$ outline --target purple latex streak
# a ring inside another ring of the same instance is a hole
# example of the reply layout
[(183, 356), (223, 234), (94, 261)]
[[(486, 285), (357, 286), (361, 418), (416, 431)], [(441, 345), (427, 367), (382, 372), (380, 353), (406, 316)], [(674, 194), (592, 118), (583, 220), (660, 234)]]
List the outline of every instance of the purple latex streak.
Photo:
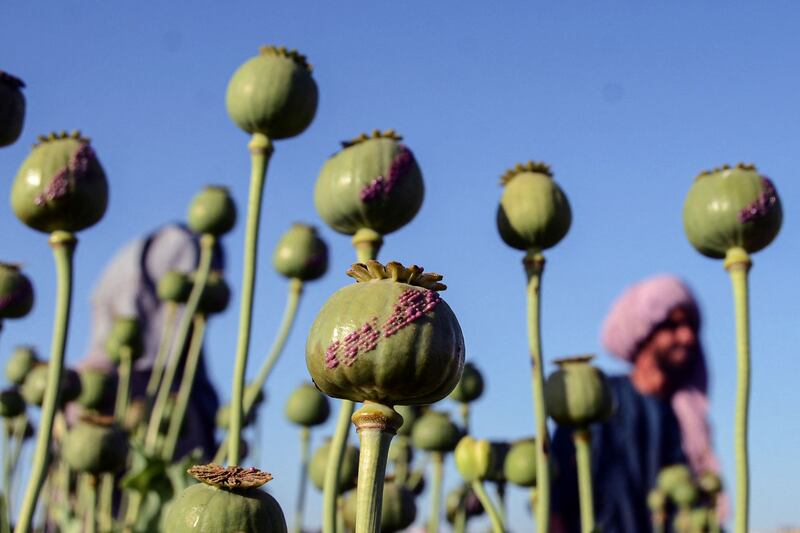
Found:
[(405, 146), (400, 144), (400, 151), (393, 159), (386, 177), (381, 175), (375, 178), (360, 191), (360, 197), (361, 201), (366, 203), (385, 198), (389, 195), (399, 180), (407, 173), (413, 162), (413, 153)]
[(745, 223), (765, 217), (776, 205), (778, 200), (776, 191), (771, 181), (767, 177), (762, 177), (762, 192), (758, 197), (739, 212), (738, 216), (740, 223)]

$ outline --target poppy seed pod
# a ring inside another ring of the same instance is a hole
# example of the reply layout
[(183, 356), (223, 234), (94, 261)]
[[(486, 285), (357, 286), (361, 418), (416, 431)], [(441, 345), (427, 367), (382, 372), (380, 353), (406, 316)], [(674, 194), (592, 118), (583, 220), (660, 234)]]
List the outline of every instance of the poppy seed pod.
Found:
[(127, 435), (117, 426), (113, 423), (110, 417), (85, 417), (68, 431), (65, 436), (62, 448), (62, 454), (64, 461), (76, 472), (95, 474), (117, 472), (125, 467), (128, 449)]
[(40, 362), (38, 355), (32, 346), (18, 346), (13, 351), (6, 364), (5, 371), (7, 379), (13, 384), (20, 385), (24, 382), (29, 372)]
[(692, 476), (691, 472), (687, 466), (683, 464), (675, 464), (663, 468), (658, 472), (656, 486), (662, 491), (668, 494), (672, 492), (676, 486), (686, 482), (691, 482)]
[(689, 507), (693, 505), (698, 500), (698, 491), (692, 480), (685, 480), (672, 487), (668, 494), (671, 500), (680, 508)]
[(411, 439), (414, 446), (425, 451), (432, 452), (453, 452), (462, 436), (462, 432), (458, 426), (452, 422), (447, 413), (429, 410), (419, 418), (413, 427)]
[(650, 511), (654, 513), (659, 513), (664, 511), (667, 503), (667, 496), (664, 491), (657, 488), (653, 488), (648, 494), (647, 497), (647, 505)]
[(506, 480), (520, 487), (532, 487), (536, 486), (537, 475), (536, 454), (536, 443), (534, 438), (515, 441), (511, 446), (505, 458), (503, 466), (504, 476)]
[(483, 394), (484, 388), (484, 382), (481, 372), (476, 368), (474, 364), (466, 361), (461, 378), (459, 382), (451, 393), (450, 398), (458, 402), (465, 403), (469, 403), (478, 399)]
[(18, 390), (14, 388), (10, 389), (7, 389), (0, 392), (0, 417), (8, 419), (17, 417), (25, 412), (25, 402)]
[(406, 436), (410, 436), (412, 431), (413, 426), (421, 414), (421, 406), (411, 406), (399, 405), (395, 407), (395, 411), (403, 417), (403, 424), (397, 431), (397, 435)]
[(89, 227), (98, 222), (105, 213), (108, 202), (108, 185), (105, 174), (88, 139), (82, 137), (78, 131), (68, 134), (64, 132), (42, 136), (18, 171), (11, 191), (11, 205), (15, 214), (23, 223), (36, 230), (48, 233), (56, 231), (76, 232)]
[(81, 386), (81, 392), (76, 401), (79, 405), (87, 409), (98, 410), (104, 407), (112, 404), (115, 385), (114, 375), (104, 370), (91, 368), (85, 368), (79, 371), (79, 375)]
[(731, 248), (741, 248), (752, 254), (768, 246), (779, 232), (782, 222), (782, 206), (776, 190), (771, 180), (759, 174), (755, 166), (740, 164), (734, 167), (725, 166), (702, 173), (696, 178), (687, 195), (683, 210), (683, 220), (685, 232), (690, 243), (702, 254), (714, 258), (723, 258)]
[(282, 275), (290, 279), (298, 279), (302, 281), (310, 281), (318, 279), (326, 273), (328, 266), (328, 246), (319, 236), (315, 227), (295, 222), (288, 231), (284, 233), (274, 251), (272, 259), (274, 268)]
[[(229, 304), (231, 297), (231, 289), (221, 272), (211, 271), (209, 275), (198, 305), (198, 311), (208, 315), (219, 314), (225, 311)], [(193, 279), (194, 275), (192, 274), (189, 279)]]
[(355, 264), (347, 273), (358, 281), (339, 290), (323, 305), (311, 328), (306, 345), (306, 364), (315, 383), (326, 395), (358, 402), (369, 401), (385, 405), (428, 404), (438, 401), (450, 393), (459, 380), (464, 362), (464, 345), (462, 332), (454, 313), (437, 292), (447, 287), (440, 283), (442, 276), (435, 274), (424, 274), (422, 268), (414, 266), (406, 268), (395, 261), (384, 266), (376, 261), (370, 261), (366, 264)]
[(162, 276), (157, 285), (157, 295), (160, 300), (164, 302), (171, 302), (179, 304), (185, 304), (189, 297), (192, 287), (192, 283), (188, 274), (175, 270), (171, 270)]
[(330, 408), (328, 398), (318, 390), (311, 384), (306, 384), (301, 385), (293, 391), (289, 397), (285, 406), (285, 415), (292, 423), (306, 427), (311, 427), (322, 424), (327, 420), (330, 414)]
[(700, 475), (697, 480), (697, 484), (702, 491), (709, 496), (714, 497), (722, 491), (722, 482), (720, 476), (714, 472), (708, 471)]
[[(353, 446), (348, 445), (345, 449), (339, 471), (338, 493), (341, 494), (346, 492), (355, 488), (357, 479), (359, 462), (359, 449)], [(317, 449), (312, 456), (309, 466), (309, 477), (313, 484), (318, 490), (323, 491), (324, 485), (325, 473), (331, 446), (330, 440)]]
[(454, 459), (458, 470), (462, 478), (468, 482), (486, 480), (490, 473), (495, 467), (497, 460), (495, 454), (495, 450), (488, 440), (479, 440), (475, 439), (470, 436), (464, 436), (458, 443), (454, 451)]
[(128, 356), (132, 362), (136, 360), (143, 354), (144, 349), (141, 324), (137, 317), (117, 317), (114, 321), (110, 332), (106, 340), (105, 348), (107, 357), (117, 366), (122, 360), (122, 350), (128, 350)]
[(503, 175), (501, 181), (504, 187), (497, 213), (497, 226), (503, 240), (511, 247), (522, 250), (543, 250), (554, 246), (564, 238), (571, 225), (572, 217), (570, 205), (566, 196), (554, 180), (549, 165), (530, 161), (525, 164), (518, 164)]
[(369, 229), (383, 235), (393, 232), (410, 222), (420, 209), (424, 196), (424, 186), (421, 171), (410, 149), (399, 141), (403, 139), (392, 130), (380, 131), (374, 130), (371, 136), (364, 134), (352, 140), (342, 143), (344, 148), (327, 160), (321, 170), (315, 186), (314, 200), (317, 211), (326, 224), (338, 232), (351, 235), (362, 229)]
[(318, 101), (318, 88), (312, 76), (312, 69), (305, 57), (295, 50), (288, 50), (283, 47), (263, 46), (258, 55), (250, 59), (240, 66), (233, 75), (228, 85), (226, 97), (226, 105), (229, 116), (241, 129), (250, 134), (260, 133), (274, 140), (296, 136), (306, 129), (314, 118)]
[(21, 89), (25, 87), (24, 82), (18, 78), (0, 70), (0, 147), (11, 145), (18, 139), (22, 131), (24, 121), (26, 105), (26, 101)]
[(0, 263), (0, 323), (4, 319), (12, 319), (21, 318), (27, 315), (33, 307), (34, 299), (34, 294), (33, 287), (28, 277), (22, 273), (18, 265), (4, 263)]
[(218, 237), (230, 232), (236, 224), (237, 216), (236, 206), (227, 187), (217, 186), (207, 186), (195, 196), (190, 204), (187, 215), (188, 227), (197, 234), (208, 234)]
[[(48, 363), (37, 363), (30, 371), (26, 377), (19, 390), (23, 398), (28, 405), (40, 407), (42, 406), (43, 401), (48, 379)], [(77, 399), (81, 392), (81, 385), (79, 376), (73, 369), (64, 369), (60, 389), (60, 401), (59, 405), (62, 406)]]
[(448, 522), (454, 523), (457, 512), (462, 508), (465, 510), (467, 518), (478, 516), (484, 513), (484, 508), (477, 496), (469, 485), (460, 485), (449, 492), (446, 497), (445, 502), (446, 517)]
[(165, 517), (163, 530), (172, 533), (207, 532), (268, 533), (286, 533), (287, 529), (285, 518), (278, 502), (270, 495), (259, 488), (273, 478), (270, 474), (253, 468), (227, 467), (212, 464), (195, 466), (187, 472), (201, 482), (184, 489), (170, 505)]
[(604, 373), (589, 363), (594, 356), (578, 356), (555, 361), (560, 368), (548, 377), (544, 391), (547, 414), (561, 425), (576, 427), (585, 427), (590, 424), (606, 420), (613, 414), (614, 406), (613, 394)]
[[(410, 526), (416, 518), (417, 510), (414, 495), (409, 489), (393, 481), (386, 481), (383, 486), (381, 509), (380, 532), (385, 533), (392, 533), (403, 530)], [(345, 499), (344, 512), (344, 520), (350, 531), (356, 531), (357, 505), (356, 495), (352, 493)]]

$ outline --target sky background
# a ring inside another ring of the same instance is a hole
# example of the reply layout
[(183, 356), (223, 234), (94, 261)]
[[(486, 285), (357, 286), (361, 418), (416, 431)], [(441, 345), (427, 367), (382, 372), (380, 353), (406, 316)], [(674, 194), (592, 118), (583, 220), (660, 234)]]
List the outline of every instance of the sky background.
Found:
[[(508, 440), (532, 433), (522, 254), (503, 245), (493, 222), (500, 194), (499, 177), (512, 164), (530, 159), (548, 161), (573, 206), (573, 226), (564, 241), (549, 252), (543, 288), (543, 341), (546, 361), (570, 354), (596, 352), (601, 366), (613, 374), (626, 369), (601, 351), (597, 331), (613, 298), (629, 284), (654, 273), (673, 272), (683, 276), (696, 291), (704, 313), (703, 337), (711, 371), (711, 414), (717, 448), (727, 483), (733, 484), (734, 337), (731, 286), (721, 264), (695, 253), (682, 234), (681, 211), (685, 195), (697, 172), (724, 163), (753, 162), (774, 181), (784, 205), (784, 226), (774, 244), (754, 257), (751, 286), (753, 376), (751, 410), (751, 526), (760, 530), (800, 521), (797, 505), (798, 448), (800, 314), (797, 157), (800, 133), (799, 4), (790, 1), (608, 2), (370, 2), (70, 2), (3, 2), (0, 6), (0, 68), (25, 79), (28, 113), (21, 141), (0, 151), (0, 189), (8, 190), (37, 133), (78, 128), (90, 137), (110, 180), (111, 201), (103, 222), (79, 235), (75, 296), (67, 357), (70, 364), (82, 359), (88, 343), (91, 289), (106, 263), (123, 243), (166, 222), (182, 219), (190, 198), (205, 184), (227, 184), (244, 213), (249, 173), (248, 138), (227, 117), (223, 99), (230, 75), (264, 43), (300, 49), (312, 62), (321, 97), (315, 121), (301, 137), (277, 142), (266, 187), (250, 369), (255, 370), (276, 332), (288, 284), (270, 268), (271, 249), (294, 220), (318, 224), (332, 251), (329, 275), (307, 287), (295, 331), (273, 376), (263, 414), (260, 466), (275, 475), (269, 487), (290, 515), (296, 493), (298, 433), (282, 416), (284, 399), (306, 376), (304, 338), (317, 310), (333, 291), (350, 281), (343, 273), (355, 257), (348, 238), (325, 227), (313, 207), (313, 186), (322, 163), (347, 139), (374, 128), (395, 128), (415, 154), (425, 177), (426, 197), (420, 213), (407, 227), (386, 237), (381, 259), (417, 264), (444, 274), (449, 288), (443, 295), (461, 320), (469, 358), (484, 372), (488, 390), (472, 410), (475, 435)], [(37, 304), (28, 319), (7, 324), (0, 338), (0, 364), (15, 344), (34, 343), (47, 353), (55, 292), (52, 258), (45, 237), (18, 223), (5, 200), (0, 203), (0, 260), (23, 263), (37, 290)], [(229, 398), (239, 299), (209, 327), (206, 362), (222, 397)], [(239, 288), (243, 223), (226, 238), (230, 283)], [(510, 489), (511, 529), (520, 532), (532, 528), (523, 490)], [(312, 488), (306, 524), (317, 525), (320, 497)], [(427, 519), (428, 497), (418, 500), (418, 522)], [(458, 477), (451, 464), (444, 484), (454, 486)], [(332, 420), (315, 437), (330, 433)]]

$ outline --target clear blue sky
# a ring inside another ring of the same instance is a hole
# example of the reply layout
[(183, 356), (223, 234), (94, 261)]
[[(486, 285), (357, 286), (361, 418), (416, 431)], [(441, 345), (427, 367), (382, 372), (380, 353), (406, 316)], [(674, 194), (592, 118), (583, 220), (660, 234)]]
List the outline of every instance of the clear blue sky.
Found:
[[(797, 157), (800, 138), (799, 7), (795, 2), (574, 2), (570, 3), (514, 2), (469, 3), (443, 0), (438, 2), (45, 2), (4, 2), (0, 8), (0, 67), (27, 81), (28, 115), (21, 142), (0, 152), (0, 182), (6, 191), (37, 133), (80, 127), (90, 137), (109, 176), (112, 196), (108, 214), (98, 226), (80, 235), (76, 297), (67, 359), (80, 360), (87, 345), (90, 288), (114, 251), (130, 238), (183, 215), (189, 199), (205, 183), (226, 183), (243, 206), (249, 172), (247, 137), (228, 120), (223, 99), (230, 74), (263, 43), (299, 48), (314, 65), (321, 98), (316, 120), (303, 136), (277, 144), (268, 179), (252, 354), (256, 361), (272, 340), (284, 301), (286, 283), (273, 272), (268, 258), (280, 234), (296, 219), (321, 224), (312, 204), (313, 185), (322, 163), (344, 139), (374, 128), (396, 128), (415, 152), (426, 179), (427, 195), (421, 213), (409, 226), (387, 238), (382, 258), (413, 262), (444, 274), (450, 288), (444, 295), (461, 319), (469, 356), (486, 374), (488, 393), (474, 408), (474, 430), (480, 437), (515, 438), (532, 432), (521, 254), (502, 245), (494, 224), (501, 172), (516, 162), (533, 159), (549, 161), (573, 206), (574, 224), (567, 238), (549, 253), (544, 285), (543, 335), (546, 360), (579, 352), (600, 352), (598, 329), (609, 303), (627, 284), (654, 273), (675, 272), (685, 277), (697, 291), (705, 314), (704, 339), (712, 373), (712, 409), (717, 445), (728, 482), (733, 482), (732, 420), (735, 380), (731, 290), (721, 264), (699, 256), (684, 239), (680, 216), (684, 195), (698, 171), (727, 162), (754, 162), (775, 182), (786, 209), (783, 231), (771, 247), (756, 256), (752, 276), (753, 389), (751, 419), (752, 527), (765, 528), (800, 522), (797, 500), (800, 390), (797, 386), (800, 304), (797, 276), (800, 187)], [(298, 435), (281, 416), (285, 396), (307, 376), (303, 359), (305, 333), (326, 296), (350, 280), (341, 273), (355, 259), (348, 238), (321, 229), (333, 249), (330, 275), (309, 287), (294, 335), (275, 374), (264, 415), (262, 465), (276, 476), (270, 487), (288, 511), (294, 505)], [(5, 201), (0, 204), (0, 260), (24, 262), (37, 287), (38, 303), (29, 319), (6, 326), (0, 339), (0, 363), (14, 344), (35, 342), (46, 352), (52, 323), (53, 265), (45, 237), (20, 225)], [(229, 395), (238, 302), (209, 328), (208, 352), (213, 378), (225, 398)], [(228, 237), (230, 282), (238, 288), (243, 227)], [(510, 505), (514, 530), (530, 528), (522, 491), (513, 491)], [(307, 522), (314, 525), (320, 498), (313, 496)], [(612, 373), (623, 369), (603, 354), (599, 362)], [(419, 518), (427, 517), (427, 499), (422, 499)], [(456, 483), (452, 467), (446, 485)]]

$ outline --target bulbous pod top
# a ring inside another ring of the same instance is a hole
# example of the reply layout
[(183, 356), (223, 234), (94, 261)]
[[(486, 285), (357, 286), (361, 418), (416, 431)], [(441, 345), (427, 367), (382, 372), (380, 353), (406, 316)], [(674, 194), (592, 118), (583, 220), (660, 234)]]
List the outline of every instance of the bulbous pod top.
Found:
[(250, 59), (240, 66), (233, 75), (227, 88), (226, 105), (229, 116), (241, 129), (250, 134), (259, 133), (271, 139), (283, 139), (298, 135), (308, 127), (313, 119), (317, 108), (318, 98), (318, 88), (312, 76), (312, 69), (305, 57), (295, 50), (288, 50), (283, 47), (263, 46), (258, 55)]
[[(221, 272), (212, 271), (209, 274), (207, 282), (198, 305), (198, 311), (207, 315), (219, 314), (225, 311), (229, 304), (231, 297), (231, 289)], [(194, 278), (192, 273), (189, 278)]]
[(23, 127), (26, 104), (25, 98), (21, 89), (25, 87), (24, 82), (20, 79), (5, 72), (0, 70), (0, 147), (11, 145), (19, 138)]
[(536, 443), (534, 438), (530, 438), (517, 441), (511, 444), (510, 449), (505, 458), (503, 469), (506, 480), (518, 486), (525, 487), (535, 487), (537, 477), (536, 458)]
[[(404, 530), (410, 526), (416, 518), (417, 510), (414, 495), (409, 489), (393, 481), (386, 481), (383, 485), (380, 528), (381, 533), (392, 533)], [(345, 500), (343, 516), (346, 525), (350, 531), (355, 531), (357, 515), (357, 502), (355, 493), (351, 493)]]
[(450, 398), (458, 402), (465, 403), (469, 403), (478, 399), (483, 394), (484, 388), (484, 381), (481, 373), (472, 362), (466, 362), (463, 371), (461, 378), (459, 382), (451, 393)]
[(469, 485), (460, 485), (449, 491), (445, 499), (445, 506), (446, 518), (449, 523), (454, 523), (456, 514), (462, 507), (465, 509), (467, 518), (478, 516), (484, 513), (484, 509), (479, 499)]
[(25, 402), (18, 390), (14, 388), (0, 391), (0, 417), (8, 419), (17, 417), (18, 416), (25, 412)]
[(565, 194), (554, 180), (549, 165), (530, 161), (524, 164), (518, 164), (503, 175), (501, 181), (504, 187), (497, 213), (497, 226), (503, 240), (511, 247), (522, 250), (542, 250), (550, 248), (559, 243), (567, 233), (571, 225), (572, 217), (570, 205)]
[(429, 410), (418, 419), (412, 430), (412, 442), (414, 446), (420, 449), (431, 452), (450, 452), (454, 450), (462, 436), (461, 430), (450, 418), (446, 413), (437, 411)]
[(722, 482), (719, 475), (708, 470), (700, 475), (697, 480), (698, 487), (706, 494), (713, 497), (720, 493), (722, 490)]
[(315, 186), (315, 206), (321, 218), (332, 228), (341, 233), (352, 235), (362, 229), (369, 229), (383, 235), (393, 232), (410, 222), (420, 209), (424, 195), (424, 186), (421, 171), (410, 149), (399, 141), (403, 139), (392, 130), (382, 132), (375, 130), (370, 137), (364, 134), (351, 141), (343, 142), (343, 149), (327, 160), (321, 170)]
[(323, 306), (311, 327), (306, 346), (306, 361), (308, 369), (317, 387), (329, 396), (359, 402), (368, 401), (390, 406), (408, 404), (429, 404), (444, 398), (458, 383), (464, 363), (464, 344), (461, 329), (453, 312), (436, 291), (446, 289), (439, 274), (424, 274), (421, 267), (413, 266), (406, 268), (394, 261), (384, 266), (376, 261), (370, 261), (366, 264), (354, 264), (347, 274), (358, 282), (340, 289)]
[(79, 371), (79, 376), (81, 384), (81, 392), (76, 401), (78, 404), (87, 409), (94, 410), (99, 410), (104, 407), (112, 404), (115, 384), (112, 374), (102, 369), (86, 368)]
[(128, 442), (126, 433), (115, 425), (111, 417), (92, 416), (86, 417), (71, 428), (65, 435), (62, 450), (62, 456), (70, 468), (78, 472), (96, 474), (112, 472), (117, 472), (125, 467), (128, 449)]
[(410, 436), (412, 431), (413, 426), (421, 414), (421, 406), (409, 406), (399, 405), (395, 407), (395, 411), (403, 417), (403, 423), (397, 431), (397, 435)]
[(115, 364), (119, 364), (122, 359), (122, 351), (126, 349), (131, 361), (137, 360), (143, 353), (144, 347), (143, 343), (141, 323), (137, 317), (129, 316), (123, 316), (115, 318), (105, 345), (107, 357)]
[(668, 494), (674, 503), (679, 507), (690, 507), (698, 500), (698, 491), (692, 480), (685, 480), (675, 485)]
[(253, 468), (230, 467), (226, 468), (212, 464), (195, 466), (189, 469), (189, 473), (201, 482), (185, 489), (178, 495), (168, 510), (165, 518), (163, 530), (172, 533), (218, 532), (257, 533), (286, 533), (287, 527), (284, 515), (278, 502), (270, 495), (258, 488), (272, 479), (271, 475)]
[(290, 279), (298, 279), (302, 281), (310, 281), (318, 279), (326, 273), (328, 266), (328, 247), (324, 240), (320, 238), (315, 227), (295, 222), (288, 231), (284, 233), (274, 251), (272, 259), (274, 268), (282, 275)]
[(675, 464), (663, 468), (658, 472), (656, 483), (657, 488), (668, 494), (672, 492), (678, 485), (688, 482), (691, 482), (692, 478), (691, 472), (688, 466), (684, 464)]
[[(349, 444), (345, 449), (339, 473), (338, 493), (341, 494), (346, 492), (355, 488), (358, 474), (359, 456), (359, 449)], [(321, 491), (323, 490), (326, 469), (328, 458), (330, 454), (331, 443), (328, 441), (321, 446), (314, 452), (309, 465), (309, 477), (316, 488)]]
[(187, 214), (188, 227), (197, 234), (208, 234), (218, 237), (230, 232), (236, 224), (237, 214), (236, 206), (227, 187), (219, 186), (207, 186), (196, 194), (189, 206)]
[(68, 134), (64, 132), (38, 137), (39, 141), (19, 169), (12, 188), (11, 203), (14, 213), (23, 223), (36, 230), (48, 233), (56, 231), (76, 232), (96, 224), (105, 213), (108, 202), (108, 185), (105, 173), (92, 148), (88, 139), (83, 138), (78, 131)]
[(189, 275), (183, 272), (175, 270), (171, 270), (162, 276), (157, 285), (157, 295), (160, 300), (166, 302), (171, 302), (179, 304), (185, 304), (189, 297), (192, 287), (192, 283)]
[(654, 488), (647, 494), (647, 505), (650, 511), (655, 513), (664, 512), (667, 502), (667, 496), (665, 492), (658, 488)]
[(6, 364), (5, 371), (6, 377), (12, 384), (20, 385), (24, 382), (27, 375), (40, 361), (38, 355), (32, 346), (18, 346), (13, 351)]
[(294, 390), (289, 397), (285, 406), (285, 414), (288, 419), (295, 424), (306, 427), (310, 427), (322, 424), (327, 420), (330, 414), (330, 408), (328, 398), (318, 390), (312, 384), (304, 383)]
[(683, 210), (683, 220), (685, 232), (690, 243), (702, 254), (714, 258), (724, 258), (729, 249), (739, 247), (750, 253), (757, 252), (770, 244), (779, 231), (782, 223), (782, 206), (776, 190), (771, 180), (759, 174), (755, 166), (740, 164), (734, 167), (725, 166), (702, 173), (696, 178), (687, 195)]
[[(29, 372), (19, 389), (22, 396), (26, 403), (33, 406), (41, 407), (43, 401), (48, 379), (48, 364), (44, 363), (37, 363)], [(79, 376), (73, 369), (64, 369), (60, 389), (60, 407), (78, 398), (81, 392), (81, 385)]]
[(559, 369), (549, 376), (545, 384), (545, 404), (548, 415), (561, 425), (581, 427), (608, 419), (614, 412), (614, 398), (605, 374), (589, 363), (594, 356), (580, 356), (558, 360)]
[(32, 284), (27, 276), (22, 273), (18, 265), (5, 263), (0, 263), (0, 323), (4, 319), (12, 319), (24, 317), (29, 313), (33, 306), (34, 300), (34, 293)]
[(458, 470), (461, 476), (466, 482), (470, 482), (478, 480), (482, 481), (487, 479), (490, 473), (495, 467), (497, 460), (495, 449), (488, 440), (478, 440), (468, 435), (461, 438), (454, 451), (454, 459)]

